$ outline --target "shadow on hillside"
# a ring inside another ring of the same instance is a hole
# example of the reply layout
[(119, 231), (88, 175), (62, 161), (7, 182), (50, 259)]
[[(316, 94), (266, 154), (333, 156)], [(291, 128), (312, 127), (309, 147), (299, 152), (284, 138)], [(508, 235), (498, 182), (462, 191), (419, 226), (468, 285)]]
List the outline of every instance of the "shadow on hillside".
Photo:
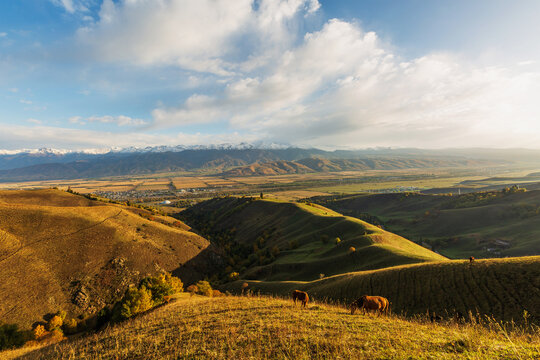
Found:
[(172, 274), (180, 278), (184, 284), (185, 287), (198, 281), (211, 276), (224, 270), (226, 264), (224, 259), (219, 250), (215, 245), (212, 244), (201, 251), (194, 257), (178, 267), (178, 268), (172, 271)]

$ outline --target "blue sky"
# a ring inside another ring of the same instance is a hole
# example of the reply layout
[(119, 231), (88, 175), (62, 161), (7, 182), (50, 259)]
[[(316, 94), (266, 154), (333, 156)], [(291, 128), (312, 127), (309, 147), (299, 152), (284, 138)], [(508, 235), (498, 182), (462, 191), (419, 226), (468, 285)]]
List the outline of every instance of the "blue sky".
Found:
[(418, 0), (256, 0), (21, 0), (0, 2), (0, 150), (47, 147), (73, 149), (160, 145), (260, 142), (331, 148), (361, 148), (379, 146), (437, 148), (446, 147), (538, 147), (540, 136), (540, 48), (536, 43), (540, 27), (534, 16), (540, 11), (540, 1), (528, 0), (517, 2), (497, 0), (464, 1)]

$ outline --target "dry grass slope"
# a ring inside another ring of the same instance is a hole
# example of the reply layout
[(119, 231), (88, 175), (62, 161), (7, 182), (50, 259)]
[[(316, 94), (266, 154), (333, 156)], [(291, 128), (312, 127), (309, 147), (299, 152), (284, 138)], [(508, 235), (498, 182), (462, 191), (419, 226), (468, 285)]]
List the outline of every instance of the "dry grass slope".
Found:
[(85, 336), (40, 349), (24, 349), (0, 354), (6, 360), (20, 355), (20, 359), (238, 359), (461, 359), (531, 359), (540, 357), (540, 340), (538, 335), (507, 333), (470, 325), (438, 325), (417, 321), (407, 321), (395, 317), (351, 316), (345, 308), (312, 303), (306, 310), (295, 307), (290, 300), (238, 297), (216, 298), (187, 297), (152, 312), (92, 335)]
[[(3, 322), (16, 323), (25, 328), (40, 320), (43, 315), (64, 309), (74, 316), (82, 314), (88, 316), (121, 297), (127, 286), (147, 274), (154, 274), (160, 269), (171, 271), (195, 257), (210, 245), (207, 240), (183, 228), (176, 228), (143, 218), (137, 214), (145, 211), (124, 206), (89, 200), (83, 197), (56, 190), (41, 190), (37, 191), (0, 191), (0, 316)], [(83, 292), (77, 305), (73, 301), (79, 292)]]

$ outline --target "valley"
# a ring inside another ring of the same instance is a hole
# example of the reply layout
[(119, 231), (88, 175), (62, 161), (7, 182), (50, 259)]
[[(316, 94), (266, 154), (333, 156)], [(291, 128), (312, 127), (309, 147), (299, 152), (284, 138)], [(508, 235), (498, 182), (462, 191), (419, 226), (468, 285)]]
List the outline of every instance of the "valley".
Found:
[[(513, 340), (522, 344), (517, 357), (539, 351), (536, 342), (518, 334), (535, 334), (540, 324), (540, 249), (538, 243), (540, 191), (535, 189), (540, 179), (534, 171), (501, 167), (481, 168), (477, 162), (460, 167), (420, 167), (359, 169), (363, 161), (313, 160), (320, 167), (314, 170), (313, 162), (279, 160), (211, 172), (205, 170), (129, 175), (90, 179), (47, 180), (3, 183), (0, 193), (0, 272), (6, 281), (0, 282), (0, 313), (3, 322), (28, 331), (62, 310), (69, 319), (76, 319), (80, 340), (70, 338), (58, 345), (38, 345), (37, 349), (0, 353), (8, 356), (69, 358), (68, 353), (76, 354), (77, 358), (97, 358), (84, 342), (106, 333), (102, 326), (112, 321), (112, 313), (129, 292), (141, 287), (141, 279), (171, 273), (181, 279), (186, 290), (204, 278), (223, 297), (207, 298), (177, 293), (173, 304), (157, 303), (157, 308), (114, 326), (129, 327), (140, 318), (168, 311), (186, 315), (198, 306), (219, 308), (225, 313), (236, 306), (257, 308), (257, 300), (286, 312), (291, 304), (271, 297), (287, 298), (293, 289), (308, 291), (312, 302), (308, 310), (322, 326), (346, 315), (345, 305), (365, 294), (377, 294), (389, 299), (394, 316), (385, 320), (362, 317), (362, 326), (379, 326), (392, 320), (393, 331), (404, 331), (435, 316), (444, 320), (446, 325), (427, 325), (426, 341), (435, 343), (428, 354), (452, 358), (460, 355), (447, 347), (455, 341), (441, 336), (437, 327), (448, 329), (465, 327), (473, 334), (498, 334), (511, 323)], [(224, 349), (220, 341), (205, 347), (196, 342), (182, 353), (163, 349), (164, 359), (171, 354), (242, 354), (239, 348)], [(132, 352), (131, 329), (124, 329), (126, 337), (118, 338), (125, 348), (116, 350)], [(470, 355), (488, 346), (466, 341), (465, 351)], [(173, 321), (153, 341), (160, 344)], [(290, 352), (305, 355), (309, 348), (296, 347)], [(341, 354), (337, 347), (330, 347), (327, 354)], [(373, 354), (387, 354), (377, 344)], [(259, 314), (266, 319), (273, 316), (271, 310)], [(84, 335), (89, 329), (98, 329), (97, 335)], [(353, 356), (358, 349), (349, 348), (346, 356)], [(329, 347), (315, 337), (316, 346)], [(499, 357), (514, 356), (503, 349)], [(184, 304), (188, 308), (180, 311), (175, 304)], [(284, 351), (276, 343), (271, 351)], [(428, 356), (420, 346), (418, 356)], [(282, 331), (293, 325), (278, 325)], [(105, 344), (100, 353), (111, 351)], [(195, 331), (186, 326), (185, 334)], [(218, 316), (211, 321), (226, 321)], [(254, 346), (251, 351), (266, 351)]]

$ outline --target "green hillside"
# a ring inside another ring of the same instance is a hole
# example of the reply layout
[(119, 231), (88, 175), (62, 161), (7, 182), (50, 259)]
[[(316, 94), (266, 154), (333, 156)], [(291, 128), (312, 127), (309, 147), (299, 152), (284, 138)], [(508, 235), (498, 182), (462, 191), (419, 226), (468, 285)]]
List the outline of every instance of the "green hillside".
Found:
[(426, 195), (415, 193), (355, 195), (314, 198), (310, 200), (324, 205), (342, 213), (382, 223), (386, 229), (404, 236), (416, 242), (428, 244), (443, 255), (453, 258), (467, 258), (472, 255), (478, 258), (535, 255), (540, 255), (540, 190), (522, 192), (508, 192), (496, 191), (473, 193), (456, 196), (438, 195)]
[(94, 360), (109, 359), (464, 359), (531, 359), (540, 357), (539, 335), (525, 335), (514, 332), (488, 330), (482, 326), (451, 324), (433, 324), (421, 321), (407, 321), (393, 316), (387, 317), (351, 315), (345, 308), (311, 303), (305, 311), (294, 306), (291, 300), (249, 297), (232, 297), (218, 298), (184, 297), (177, 301), (136, 318), (95, 333), (75, 338), (43, 348), (26, 348), (0, 353), (4, 359), (90, 359)]
[[(471, 313), (493, 316), (499, 320), (523, 322), (525, 310), (528, 322), (540, 324), (540, 256), (502, 259), (477, 260), (472, 264), (467, 261), (448, 261), (410, 265), (370, 271), (348, 273), (310, 282), (287, 281), (281, 282), (248, 281), (250, 289), (254, 292), (286, 296), (293, 289), (305, 290), (317, 300), (347, 303), (365, 294), (385, 296), (390, 300), (393, 313), (414, 314), (437, 313), (444, 317), (451, 317), (458, 312), (465, 314)], [(242, 281), (225, 285), (226, 290), (240, 292)]]
[(358, 219), (341, 215), (318, 205), (245, 198), (226, 197), (209, 200), (198, 204), (183, 212), (181, 218), (225, 251), (228, 264), (228, 272), (240, 272), (240, 277), (263, 280), (314, 280), (322, 276), (328, 276), (346, 272), (381, 268), (390, 266), (431, 261), (439, 261), (445, 258), (394, 234), (388, 232)]

